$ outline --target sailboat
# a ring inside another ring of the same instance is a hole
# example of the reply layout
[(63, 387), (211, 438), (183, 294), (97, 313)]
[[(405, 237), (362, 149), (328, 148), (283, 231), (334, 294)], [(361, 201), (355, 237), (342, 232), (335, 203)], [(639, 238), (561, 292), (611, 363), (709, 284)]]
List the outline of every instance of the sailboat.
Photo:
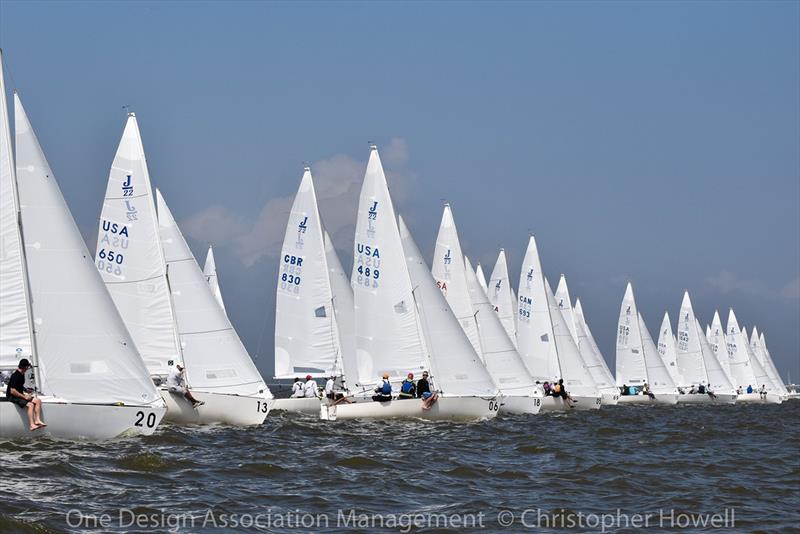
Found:
[(214, 255), (212, 246), (209, 245), (203, 269), (203, 273), (210, 288), (215, 298), (222, 309), (227, 314), (219, 284)]
[(31, 433), (26, 412), (0, 394), (0, 436), (7, 438), (38, 436), (69, 439), (106, 439), (124, 435), (152, 434), (164, 415), (166, 407), (150, 379), (139, 354), (105, 289), (19, 99), (15, 92), (16, 168), (14, 162), (2, 62), (0, 54), (0, 241), (0, 326), (0, 368), (15, 369), (21, 357), (27, 358), (33, 366), (33, 373), (26, 378), (26, 385), (33, 388), (42, 405), (42, 417), (48, 425)]
[[(345, 369), (350, 363), (348, 375), (356, 376), (354, 337), (352, 289), (320, 217), (311, 168), (306, 166), (289, 216), (281, 253), (280, 267), (277, 280), (275, 341), (275, 379), (303, 378), (308, 375), (317, 378), (335, 377), (345, 384)], [(319, 414), (321, 399), (310, 397), (275, 399), (274, 410)]]
[(609, 370), (598, 347), (590, 337), (582, 310), (579, 306), (580, 302), (576, 301), (576, 306), (573, 310), (566, 278), (562, 273), (555, 294), (555, 299), (562, 314), (569, 327), (584, 363), (599, 391), (602, 397), (602, 406), (617, 405), (619, 397), (619, 390), (614, 384), (614, 379)]
[(447, 203), (444, 208), (435, 248), (432, 265), (432, 274), (468, 338), (475, 336), (473, 347), (483, 363), (503, 398), (500, 413), (525, 414), (536, 414), (540, 411), (542, 397), (488, 299), (479, 282), (468, 259), (464, 257), (451, 208)]
[(659, 331), (658, 346), (658, 351), (673, 381), (676, 385), (682, 383), (677, 364), (677, 345), (675, 336), (671, 324), (668, 312), (665, 312)]
[(787, 400), (788, 396), (788, 392), (771, 358), (762, 345), (758, 330), (754, 325), (750, 339), (750, 349), (752, 353), (758, 360), (766, 372), (769, 379), (772, 383), (775, 392), (779, 394), (783, 400)]
[(480, 285), (484, 292), (488, 294), (488, 288), (486, 280), (486, 277), (482, 268), (482, 265), (478, 261), (475, 274)]
[[(168, 406), (167, 420), (182, 423), (225, 423), (237, 425), (254, 425), (262, 423), (271, 406), (272, 396), (222, 308), (217, 301), (161, 195), (157, 193), (157, 212), (136, 117), (130, 112), (111, 168), (101, 216), (95, 261), (108, 290), (146, 364), (151, 377), (161, 385), (161, 393)], [(206, 405), (195, 408), (180, 394), (168, 392), (163, 379), (178, 362), (185, 366), (186, 384), (195, 398)]]
[[(621, 305), (616, 338), (616, 385), (621, 388), (622, 394), (619, 399), (619, 404), (675, 404), (677, 400), (677, 389), (663, 361), (660, 356), (643, 319), (637, 308), (631, 283), (628, 283)], [(642, 390), (646, 383), (654, 397), (644, 394)], [(637, 394), (631, 395), (626, 389), (632, 387), (637, 388)]]
[(446, 420), (478, 420), (496, 417), (501, 403), (498, 391), (440, 290), (402, 218), (396, 217), (377, 147), (372, 145), (359, 201), (354, 246), (354, 261), (351, 279), (354, 295), (357, 372), (358, 384), (376, 383), (382, 373), (388, 373), (392, 384), (398, 384), (408, 372), (430, 371), (431, 390), (438, 392), (438, 400), (431, 405), (417, 399), (382, 402), (356, 402), (351, 404), (321, 405), (321, 420), (401, 417)]
[(784, 400), (788, 400), (790, 393), (786, 383), (782, 380), (766, 345), (765, 337), (762, 331), (759, 335), (754, 326), (754, 332), (751, 338), (758, 337), (758, 345), (768, 366), (772, 369), (772, 376), (776, 377), (773, 380), (780, 389), (782, 391)]
[(511, 285), (507, 267), (507, 261), (505, 251), (501, 248), (496, 262), (492, 271), (487, 292), (488, 297), (509, 337), (516, 347), (517, 328), (516, 323), (517, 308), (516, 302)]
[[(782, 401), (780, 395), (772, 390), (772, 387), (768, 387), (768, 391), (764, 396), (759, 391), (761, 384), (766, 385), (769, 380), (763, 368), (755, 357), (750, 354), (749, 347), (739, 327), (737, 319), (733, 309), (730, 309), (728, 319), (725, 339), (730, 363), (731, 373), (738, 391), (742, 391), (737, 398), (737, 403), (761, 403), (778, 404)], [(748, 394), (746, 390), (748, 386), (752, 386), (754, 392)]]
[(725, 330), (721, 323), (719, 312), (715, 310), (709, 334), (707, 338), (712, 350), (724, 371), (733, 385), (736, 386), (735, 381), (731, 373), (730, 361), (727, 349), (725, 334)]
[[(736, 398), (734, 388), (718, 361), (712, 350), (694, 313), (688, 291), (685, 291), (678, 316), (677, 331), (677, 343), (676, 358), (682, 383), (678, 384), (679, 388), (684, 393), (679, 396), (678, 403), (733, 403)], [(705, 388), (710, 390), (713, 394), (692, 392), (693, 388), (698, 390), (701, 385)]]
[[(552, 292), (544, 277), (535, 238), (530, 236), (520, 275), (517, 335), (518, 351), (533, 379), (539, 382), (564, 380), (567, 389), (574, 401), (572, 407), (579, 410), (599, 409), (602, 398), (583, 361), (569, 329), (556, 303)], [(548, 396), (543, 398), (542, 411), (561, 411), (570, 409), (570, 405), (560, 398)]]

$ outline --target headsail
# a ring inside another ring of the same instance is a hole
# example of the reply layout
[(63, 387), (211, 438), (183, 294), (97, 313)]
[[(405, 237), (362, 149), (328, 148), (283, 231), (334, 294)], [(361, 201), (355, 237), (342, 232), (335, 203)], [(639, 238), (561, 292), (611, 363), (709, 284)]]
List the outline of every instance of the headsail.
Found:
[(577, 331), (575, 321), (570, 295), (566, 280), (565, 275), (561, 274), (557, 288), (554, 297), (561, 312), (577, 344), (578, 340)]
[(92, 258), (66, 204), (19, 99), (15, 94), (15, 120), (18, 182), (22, 224), (25, 233), (26, 255), (32, 302), (31, 308), (36, 327), (36, 340), (39, 382), (43, 393), (75, 402), (108, 404), (115, 402), (138, 405), (162, 402), (145, 367), (93, 264)]
[(592, 335), (584, 316), (580, 299), (576, 299), (574, 311), (574, 317), (578, 339), (578, 345), (585, 363), (597, 386), (601, 393), (605, 393), (618, 394), (614, 378), (610, 371), (604, 358)]
[(671, 377), (676, 385), (682, 383), (677, 363), (677, 350), (676, 343), (671, 324), (668, 312), (665, 312), (659, 331), (658, 346), (658, 351)]
[(186, 383), (195, 390), (216, 393), (246, 395), (260, 395), (269, 391), (260, 374), (226, 315), (214, 297), (208, 284), (160, 192), (157, 189), (158, 221), (176, 318), (177, 331), (180, 340), (186, 372)]
[(712, 323), (710, 328), (711, 330), (708, 340), (713, 352), (729, 379), (732, 378), (730, 366), (730, 361), (727, 349), (725, 334), (725, 330), (722, 325), (718, 311), (715, 311)]
[(489, 287), (487, 291), (488, 297), (509, 337), (516, 347), (517, 341), (517, 332), (516, 319), (517, 311), (516, 300), (513, 296), (513, 292), (508, 272), (506, 255), (504, 249), (500, 249), (497, 260), (493, 269), (489, 283)]
[(478, 281), (482, 289), (488, 294), (488, 288), (486, 280), (486, 277), (482, 268), (482, 265), (478, 262), (476, 267), (476, 271), (475, 273)]
[(212, 293), (222, 309), (227, 313), (226, 311), (219, 284), (214, 255), (211, 244), (208, 248), (207, 254), (203, 269), (203, 273), (212, 291)]
[(151, 374), (166, 375), (181, 356), (175, 333), (175, 323), (166, 276), (166, 269), (158, 231), (158, 224), (150, 179), (136, 117), (130, 112), (111, 168), (100, 220), (95, 263), (119, 312)]

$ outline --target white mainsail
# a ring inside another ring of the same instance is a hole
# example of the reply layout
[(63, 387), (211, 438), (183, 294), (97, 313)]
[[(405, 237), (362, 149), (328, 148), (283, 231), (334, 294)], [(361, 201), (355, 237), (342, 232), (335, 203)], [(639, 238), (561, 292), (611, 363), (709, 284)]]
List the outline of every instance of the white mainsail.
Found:
[(567, 390), (572, 396), (589, 397), (599, 397), (600, 392), (582, 357), (566, 319), (562, 312), (546, 279), (544, 283), (548, 301), (552, 326), (557, 354), (562, 375)]
[(28, 303), (29, 290), (24, 265), (25, 260), (18, 218), (19, 214), (19, 201), (15, 179), (15, 170), (3, 73), (0, 71), (0, 82), (3, 90), (0, 96), (0, 123), (2, 127), (0, 134), (0, 296), (0, 368), (15, 368), (21, 358), (31, 358), (33, 353), (32, 325)]
[(687, 290), (684, 294), (678, 318), (677, 329), (677, 342), (676, 359), (678, 364), (679, 374), (683, 382), (680, 386), (687, 386), (698, 385), (707, 383), (708, 375), (703, 356), (701, 346), (702, 330), (697, 328), (697, 323), (688, 292)]
[(651, 391), (656, 395), (663, 394), (673, 394), (677, 393), (676, 385), (659, 353), (642, 316), (640, 311), (638, 315), (639, 329), (641, 334), (643, 350), (647, 372), (648, 385)]
[(556, 380), (563, 376), (557, 353), (549, 303), (539, 256), (534, 236), (530, 236), (520, 275), (518, 307), (519, 318), (517, 328), (517, 345), (519, 353), (534, 380), (545, 381)]
[(730, 309), (729, 314), (725, 338), (730, 365), (730, 372), (734, 387), (745, 389), (750, 385), (756, 390), (759, 386), (753, 366), (751, 361), (733, 309)]
[(755, 326), (754, 328), (754, 332), (750, 339), (758, 339), (758, 346), (762, 353), (766, 363), (765, 366), (772, 370), (771, 378), (774, 376), (773, 380), (776, 384), (783, 395), (788, 395), (789, 391), (779, 373), (777, 369), (766, 345), (764, 334), (762, 331), (759, 336)]
[(259, 396), (269, 391), (260, 374), (225, 313), (219, 305), (160, 192), (156, 190), (160, 236), (164, 254), (175, 313), (177, 332), (181, 345), (187, 385), (197, 391), (245, 396)]
[(476, 271), (475, 273), (478, 281), (482, 289), (488, 294), (488, 288), (487, 284), (486, 277), (482, 268), (482, 265), (478, 262), (476, 267)]
[(119, 312), (151, 374), (163, 376), (169, 373), (174, 363), (182, 359), (175, 332), (175, 324), (159, 233), (154, 198), (136, 116), (130, 112), (110, 172), (100, 220), (95, 263)]
[(428, 352), (432, 378), (435, 385), (445, 396), (460, 397), (493, 397), (497, 395), (498, 389), (462, 329), (434, 279), (401, 216), (399, 222), (399, 230), (413, 293), (413, 304), (418, 311), (424, 344)]
[(214, 255), (212, 246), (209, 245), (206, 258), (203, 269), (203, 273), (215, 298), (224, 312), (227, 313), (226, 311), (219, 284)]
[(732, 378), (730, 365), (730, 361), (727, 349), (725, 334), (725, 330), (722, 325), (718, 311), (715, 311), (712, 323), (710, 327), (710, 334), (708, 340), (713, 352), (729, 379)]
[(400, 380), (409, 372), (418, 372), (429, 368), (427, 352), (423, 344), (421, 327), (400, 234), (394, 209), (377, 149), (372, 146), (360, 194), (355, 233), (353, 269), (351, 275), (355, 315), (355, 340), (357, 369), (357, 383), (364, 384), (377, 381), (383, 372), (388, 372), (393, 380)]
[(641, 386), (648, 382), (643, 345), (642, 335), (638, 318), (638, 313), (631, 283), (628, 283), (621, 305), (616, 338), (616, 386), (632, 385)]
[(767, 391), (782, 394), (779, 386), (771, 379), (770, 372), (760, 360), (753, 350), (751, 346), (745, 330), (742, 327), (742, 339), (745, 344), (745, 348), (751, 363), (758, 387), (766, 386)]
[(17, 165), (16, 169), (21, 220), (26, 247), (25, 260), (30, 286), (31, 312), (35, 326), (37, 377), (40, 393), (61, 398), (73, 403), (102, 404), (122, 403), (136, 405), (163, 404), (127, 331), (92, 263), (92, 258), (65, 202), (19, 99), (15, 94), (15, 118)]
[(511, 285), (507, 267), (507, 261), (504, 249), (500, 249), (497, 260), (492, 271), (487, 292), (489, 299), (509, 337), (516, 347), (517, 339), (517, 332), (516, 319), (517, 313), (516, 302)]
[(578, 346), (584, 361), (596, 384), (602, 394), (615, 396), (619, 394), (619, 390), (615, 385), (615, 381), (600, 350), (593, 337), (584, 316), (580, 299), (576, 299), (574, 311), (574, 318), (576, 329)]
[(676, 342), (668, 312), (665, 312), (659, 331), (658, 346), (658, 351), (663, 361), (673, 380), (676, 385), (682, 383), (677, 363), (677, 351)]
[(476, 353), (481, 354), (481, 349), (477, 326), (467, 284), (464, 259), (452, 211), (449, 204), (445, 204), (434, 250), (432, 265), (432, 273), (438, 285), (468, 338)]
[(306, 167), (289, 216), (282, 248), (277, 284), (275, 328), (275, 378), (285, 379), (310, 374), (317, 376), (340, 376), (342, 372), (342, 345), (337, 316), (335, 309), (323, 228), (319, 213), (313, 180), (310, 168)]
[(563, 315), (577, 345), (578, 341), (577, 330), (572, 306), (568, 288), (566, 281), (565, 275), (561, 274), (556, 290), (555, 295), (556, 302)]

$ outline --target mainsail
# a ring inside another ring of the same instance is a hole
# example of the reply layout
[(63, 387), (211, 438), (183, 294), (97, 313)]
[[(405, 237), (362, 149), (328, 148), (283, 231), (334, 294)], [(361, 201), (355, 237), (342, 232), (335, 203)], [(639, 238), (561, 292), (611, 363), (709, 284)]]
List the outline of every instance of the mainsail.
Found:
[(507, 261), (504, 249), (501, 249), (491, 275), (487, 292), (490, 302), (493, 306), (497, 314), (509, 337), (516, 346), (517, 340), (517, 334), (516, 317), (517, 313), (516, 300), (513, 295), (507, 267)]
[(753, 367), (748, 354), (747, 348), (740, 330), (734, 311), (730, 309), (729, 314), (725, 338), (729, 360), (730, 373), (734, 387), (745, 389), (751, 385), (755, 390), (759, 385)]
[(705, 384), (708, 380), (708, 375), (704, 361), (701, 346), (702, 330), (697, 328), (697, 324), (688, 291), (684, 294), (678, 318), (677, 329), (677, 345), (676, 356), (679, 372), (683, 382), (680, 386), (687, 386)]
[(622, 302), (619, 316), (616, 340), (616, 386), (631, 385), (641, 386), (648, 382), (647, 371), (644, 355), (642, 335), (632, 285), (628, 282)]
[(672, 328), (668, 312), (665, 312), (659, 331), (658, 346), (658, 351), (675, 384), (682, 383), (677, 363), (677, 353), (676, 340)]
[(638, 312), (639, 329), (641, 333), (643, 350), (647, 371), (648, 385), (654, 394), (665, 393), (672, 394), (677, 392), (676, 385), (659, 353), (640, 312)]

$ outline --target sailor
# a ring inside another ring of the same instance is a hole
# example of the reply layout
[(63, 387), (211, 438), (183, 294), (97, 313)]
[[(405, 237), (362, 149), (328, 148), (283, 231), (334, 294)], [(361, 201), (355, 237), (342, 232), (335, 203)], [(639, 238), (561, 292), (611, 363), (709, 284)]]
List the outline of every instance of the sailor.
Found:
[(698, 389), (697, 393), (701, 394), (705, 394), (706, 393), (706, 389), (704, 383), (703, 385), (702, 383), (698, 385)]
[(571, 396), (567, 392), (563, 383), (563, 379), (559, 379), (558, 383), (554, 385), (553, 390), (553, 396), (562, 398), (567, 405), (571, 408), (573, 404)]
[(623, 384), (623, 385), (620, 389), (621, 394), (622, 396), (626, 396), (630, 394), (629, 391), (627, 384)]
[(392, 388), (391, 384), (389, 380), (389, 373), (384, 371), (382, 380), (377, 386), (374, 390), (376, 394), (372, 396), (373, 401), (380, 402), (386, 402), (392, 400)]
[(753, 389), (752, 385), (748, 385), (747, 389), (746, 390), (747, 394), (751, 394), (753, 393)]
[(643, 394), (646, 394), (651, 400), (655, 400), (655, 396), (651, 391), (648, 383), (645, 383), (642, 390)]
[(409, 372), (406, 379), (402, 382), (400, 392), (397, 399), (410, 399), (416, 397), (416, 385), (413, 379), (414, 377), (413, 373)]
[(319, 389), (317, 383), (310, 374), (306, 376), (306, 381), (304, 385), (304, 398), (319, 398)]
[(426, 399), (432, 394), (430, 385), (429, 380), (429, 374), (427, 371), (423, 371), (421, 379), (417, 381), (416, 388), (416, 394), (418, 398)]
[(544, 396), (551, 396), (553, 393), (551, 386), (551, 385), (548, 380), (543, 383), (542, 389), (543, 387)]
[(29, 424), (29, 430), (34, 431), (47, 426), (41, 419), (41, 400), (26, 392), (25, 387), (25, 374), (31, 365), (28, 359), (24, 358), (19, 361), (17, 369), (13, 372), (9, 380), (6, 391), (6, 396), (9, 401), (26, 410)]
[(763, 400), (767, 398), (767, 390), (765, 384), (762, 384), (760, 391), (759, 389), (760, 398)]
[(206, 404), (202, 401), (198, 401), (191, 393), (188, 388), (184, 386), (184, 368), (182, 364), (179, 363), (169, 372), (166, 383), (169, 392), (173, 393), (180, 394), (185, 398), (192, 403), (192, 407), (197, 407)]
[(303, 383), (298, 376), (294, 380), (292, 387), (292, 393), (290, 398), (300, 398), (304, 396), (304, 392)]
[(336, 377), (333, 375), (329, 377), (326, 383), (324, 391), (327, 398), (331, 400), (336, 404), (345, 398), (345, 394), (341, 392), (336, 391), (336, 387), (335, 382)]
[(739, 385), (736, 391), (737, 395), (742, 395), (743, 393), (743, 389), (741, 385)]

